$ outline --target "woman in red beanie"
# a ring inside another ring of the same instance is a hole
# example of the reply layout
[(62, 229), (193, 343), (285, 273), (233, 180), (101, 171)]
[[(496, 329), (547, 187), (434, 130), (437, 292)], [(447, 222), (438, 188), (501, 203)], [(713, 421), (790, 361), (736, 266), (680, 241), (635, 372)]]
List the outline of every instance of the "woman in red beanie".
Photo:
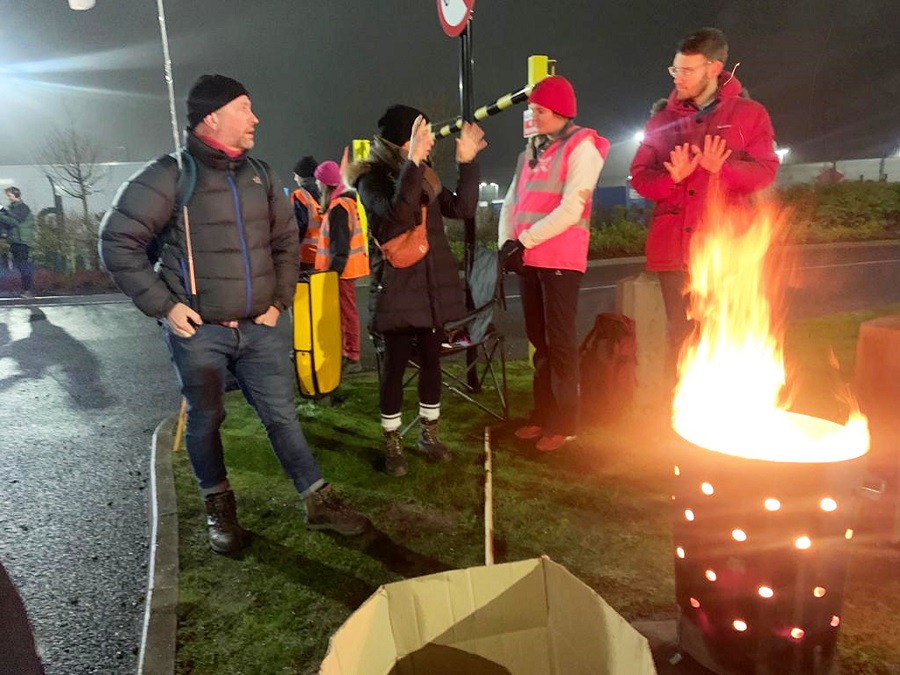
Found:
[(515, 436), (523, 440), (537, 440), (537, 450), (554, 451), (575, 437), (578, 421), (578, 348), (576, 330), (577, 303), (580, 285), (587, 264), (592, 196), (609, 149), (609, 142), (595, 131), (573, 124), (577, 106), (574, 88), (565, 77), (551, 76), (538, 83), (530, 94), (529, 104), (537, 135), (529, 139), (525, 151), (521, 155), (501, 211), (498, 238), (502, 258), (521, 275), (520, 285), (527, 337), (534, 347), (533, 410), (527, 422), (516, 431)]

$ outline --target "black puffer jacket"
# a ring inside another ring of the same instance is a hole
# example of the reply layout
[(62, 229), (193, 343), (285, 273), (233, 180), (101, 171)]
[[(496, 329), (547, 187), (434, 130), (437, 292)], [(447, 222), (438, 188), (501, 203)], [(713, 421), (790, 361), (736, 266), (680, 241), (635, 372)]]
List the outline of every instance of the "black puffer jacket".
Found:
[[(280, 181), (263, 162), (248, 163), (246, 153), (234, 159), (187, 134), (187, 149), (196, 161), (197, 179), (188, 207), (197, 292), (196, 309), (206, 322), (256, 317), (273, 305), (283, 310), (291, 305), (298, 274), (298, 234), (294, 218)], [(117, 285), (145, 314), (161, 319), (178, 302), (189, 304), (183, 216), (179, 214), (176, 227), (166, 228), (173, 214), (179, 173), (175, 159), (167, 154), (150, 163), (122, 185), (100, 227), (100, 256)], [(149, 261), (145, 250), (161, 234), (162, 248), (156, 270)]]
[(398, 173), (385, 164), (374, 162), (358, 162), (351, 166), (348, 178), (357, 189), (368, 218), (370, 241), (371, 290), (370, 295), (371, 314), (374, 330), (380, 332), (413, 328), (441, 328), (446, 322), (466, 315), (464, 292), (460, 282), (457, 263), (451, 252), (444, 228), (442, 216), (457, 219), (474, 217), (478, 198), (479, 167), (474, 163), (459, 165), (459, 179), (455, 195), (444, 187), (428, 205), (426, 229), (430, 250), (423, 259), (410, 267), (398, 269), (387, 263), (372, 238), (385, 242), (413, 228), (420, 221), (422, 204), (428, 201), (423, 187), (424, 165), (417, 166), (408, 160), (402, 163)]

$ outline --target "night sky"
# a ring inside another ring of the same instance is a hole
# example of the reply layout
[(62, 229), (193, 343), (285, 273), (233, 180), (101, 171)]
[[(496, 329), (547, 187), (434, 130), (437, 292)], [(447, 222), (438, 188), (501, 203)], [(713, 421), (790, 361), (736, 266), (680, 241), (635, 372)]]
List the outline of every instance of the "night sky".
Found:
[[(895, 0), (781, 0), (754, 0), (723, 2), (636, 0), (632, 2), (477, 0), (473, 24), (476, 106), (525, 85), (527, 56), (544, 53), (557, 60), (557, 72), (573, 80), (579, 99), (578, 123), (598, 129), (614, 143), (606, 174), (624, 174), (636, 146), (632, 135), (645, 124), (651, 103), (670, 92), (669, 66), (679, 37), (706, 24), (724, 29), (730, 41), (730, 66), (740, 60), (737, 77), (770, 110), (779, 145), (791, 147), (791, 162), (890, 156), (900, 150), (900, 8)], [(383, 109), (399, 101), (425, 109), (438, 122), (458, 108), (459, 41), (442, 34), (434, 0), (331, 0), (167, 0), (166, 7), (180, 124), (184, 124), (184, 96), (192, 81), (202, 72), (220, 72), (239, 79), (249, 88), (260, 122), (254, 154), (269, 161), (286, 180), (294, 161), (303, 154), (336, 159), (349, 138), (370, 136)], [(71, 119), (117, 159), (143, 161), (173, 149), (155, 0), (97, 0), (94, 10), (73, 12), (64, 0), (0, 0), (0, 164), (28, 164), (47, 129)], [(483, 122), (490, 146), (483, 154), (483, 179), (506, 182), (521, 146), (521, 105)]]

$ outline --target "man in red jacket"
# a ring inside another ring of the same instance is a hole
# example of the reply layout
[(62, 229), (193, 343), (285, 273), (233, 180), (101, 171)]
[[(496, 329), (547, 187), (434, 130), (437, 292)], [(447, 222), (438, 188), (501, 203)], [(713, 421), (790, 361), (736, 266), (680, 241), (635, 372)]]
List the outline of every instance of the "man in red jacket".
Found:
[(648, 122), (642, 142), (631, 165), (631, 185), (643, 197), (656, 202), (646, 244), (647, 270), (658, 273), (667, 316), (668, 370), (673, 375), (678, 351), (690, 328), (687, 312), (688, 267), (691, 236), (702, 225), (706, 207), (713, 190), (727, 203), (747, 203), (752, 194), (772, 184), (778, 167), (772, 124), (763, 105), (749, 99), (732, 71), (724, 70), (729, 50), (725, 34), (714, 28), (704, 28), (684, 38), (679, 44), (672, 64), (668, 70), (674, 81), (674, 89)]

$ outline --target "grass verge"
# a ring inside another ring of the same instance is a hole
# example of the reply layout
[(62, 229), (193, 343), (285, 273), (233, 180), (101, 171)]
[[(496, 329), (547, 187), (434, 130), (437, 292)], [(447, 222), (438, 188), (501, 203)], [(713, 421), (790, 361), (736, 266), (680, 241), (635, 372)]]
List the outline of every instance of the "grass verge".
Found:
[[(456, 451), (453, 463), (433, 467), (413, 456), (407, 478), (391, 479), (377, 471), (380, 449), (375, 376), (365, 374), (344, 380), (338, 405), (328, 407), (301, 401), (298, 412), (325, 475), (353, 505), (371, 517), (376, 530), (355, 540), (305, 531), (302, 506), (268, 446), (262, 428), (239, 394), (230, 394), (224, 432), (226, 458), (243, 525), (255, 533), (255, 541), (239, 560), (213, 555), (207, 546), (202, 507), (184, 451), (175, 456), (181, 555), (177, 673), (316, 673), (329, 637), (364, 599), (382, 583), (437, 571), (483, 564), (482, 434), (486, 416), (450, 396), (445, 398), (442, 437)], [(496, 428), (494, 467), (496, 555), (499, 562), (548, 554), (591, 586), (628, 619), (675, 617), (669, 502), (670, 466), (665, 454), (670, 433), (662, 415), (583, 433), (576, 444), (556, 454), (541, 455), (528, 445), (514, 442), (508, 429)], [(897, 672), (900, 667), (900, 629), (893, 617), (900, 604), (899, 551), (861, 540), (852, 559), (840, 645), (841, 673), (875, 675)], [(890, 310), (879, 310), (793, 323), (786, 338), (786, 358), (804, 377), (794, 405), (796, 410), (842, 421), (843, 404), (830, 394), (852, 371), (859, 323)], [(527, 411), (531, 372), (523, 362), (510, 363), (509, 378), (514, 414)], [(831, 349), (843, 367), (838, 373), (828, 363)]]

